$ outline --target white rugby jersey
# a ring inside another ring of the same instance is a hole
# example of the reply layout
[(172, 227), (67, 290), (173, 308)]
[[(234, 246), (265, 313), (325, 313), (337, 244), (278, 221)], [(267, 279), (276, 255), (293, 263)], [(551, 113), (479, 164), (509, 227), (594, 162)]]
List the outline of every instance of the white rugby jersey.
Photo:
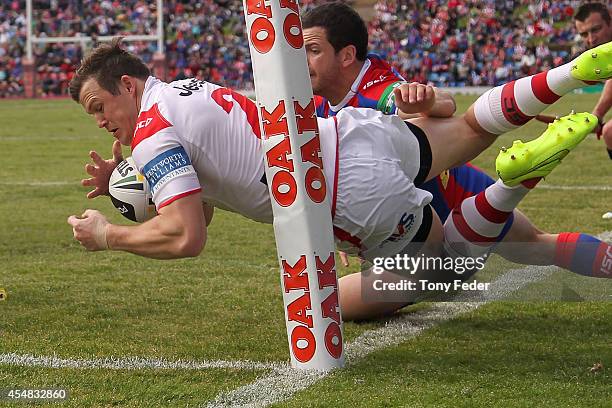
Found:
[[(272, 211), (268, 189), (264, 175), (264, 157), (260, 142), (257, 109), (255, 103), (242, 95), (223, 87), (195, 79), (188, 79), (167, 83), (150, 76), (146, 81), (141, 103), (141, 108), (132, 144), (132, 155), (139, 170), (148, 180), (157, 209), (189, 194), (201, 194), (203, 201), (220, 208), (236, 212), (256, 221), (272, 223)], [(320, 124), (322, 133), (326, 129), (328, 143), (321, 141), (324, 158), (324, 170), (328, 192), (333, 193), (337, 137), (334, 123), (332, 119), (328, 124)]]
[[(264, 157), (260, 139), (256, 104), (244, 96), (225, 88), (204, 81), (188, 79), (167, 84), (150, 76), (145, 84), (140, 111), (132, 144), (132, 155), (139, 170), (148, 180), (157, 209), (187, 195), (200, 194), (203, 200), (214, 206), (232, 211), (257, 221), (269, 223), (273, 222), (271, 202), (264, 174)], [(375, 110), (347, 108), (340, 111), (337, 116), (327, 119), (318, 118), (320, 144), (327, 189), (332, 207), (335, 234), (339, 240), (349, 242), (363, 250), (375, 248), (394, 232), (407, 212), (420, 212), (430, 199), (429, 193), (416, 189), (399, 164), (409, 165), (412, 157), (418, 158), (418, 142), (406, 135), (410, 130), (399, 120), (395, 120)], [(343, 180), (337, 180), (338, 169), (344, 169)], [(390, 170), (384, 167), (385, 162), (395, 166)], [(411, 146), (398, 149), (394, 144)], [(338, 143), (344, 147), (338, 153)], [(359, 166), (358, 172), (349, 172)]]

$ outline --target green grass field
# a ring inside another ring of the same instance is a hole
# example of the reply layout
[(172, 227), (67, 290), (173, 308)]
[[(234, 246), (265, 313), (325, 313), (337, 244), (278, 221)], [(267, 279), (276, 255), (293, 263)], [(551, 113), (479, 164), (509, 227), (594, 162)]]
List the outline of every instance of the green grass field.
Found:
[[(133, 357), (165, 360), (287, 362), (288, 353), (277, 259), (272, 228), (217, 210), (204, 254), (194, 260), (156, 261), (116, 252), (87, 253), (73, 238), (66, 218), (87, 208), (98, 208), (116, 223), (124, 220), (105, 198), (88, 201), (78, 181), (85, 176), (83, 168), (91, 148), (109, 156), (111, 140), (73, 101), (0, 101), (0, 194), (0, 285), (9, 295), (0, 305), (0, 356), (23, 355), (78, 360)], [(520, 302), (498, 301), (445, 321), (413, 337), (370, 354), (333, 373), (275, 406), (316, 407), (612, 407), (612, 303), (604, 301), (570, 302)], [(248, 384), (270, 371), (264, 368), (156, 369), (54, 367), (0, 362), (0, 388), (66, 388), (71, 396), (66, 402), (53, 404), (70, 407), (170, 407), (199, 406), (223, 393)], [(601, 141), (590, 136), (543, 184), (554, 186), (574, 186), (578, 189), (535, 189), (519, 207), (540, 227), (550, 231), (581, 231), (596, 235), (612, 230), (612, 221), (600, 218), (603, 212), (612, 210), (612, 191), (583, 188), (593, 186), (612, 186), (611, 165)], [(539, 291), (564, 281), (588, 291), (604, 291), (612, 301), (611, 284), (559, 271), (525, 291)], [(540, 134), (545, 126), (535, 122), (502, 138), (473, 162), (491, 173), (498, 148), (516, 138), (530, 139)], [(554, 105), (550, 112), (589, 111), (598, 95), (571, 95)], [(384, 329), (387, 321), (345, 324), (344, 339), (351, 342), (368, 330)], [(495, 259), (490, 267), (500, 272), (520, 267)], [(460, 112), (465, 109), (474, 98), (458, 96)], [(427, 310), (431, 305), (423, 304), (403, 312), (404, 317), (417, 310)], [(355, 260), (349, 269), (338, 267), (341, 274), (358, 271)], [(0, 401), (1, 406), (23, 406), (13, 402)], [(590, 370), (598, 362), (603, 368)]]

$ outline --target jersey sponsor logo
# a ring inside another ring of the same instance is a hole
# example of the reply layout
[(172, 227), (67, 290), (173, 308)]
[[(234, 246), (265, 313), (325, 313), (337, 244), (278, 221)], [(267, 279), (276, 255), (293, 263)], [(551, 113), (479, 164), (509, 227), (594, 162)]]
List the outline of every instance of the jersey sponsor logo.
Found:
[(153, 195), (164, 185), (170, 181), (182, 175), (195, 172), (191, 163), (190, 159), (182, 146), (178, 146), (160, 154), (146, 164), (143, 169), (143, 173), (150, 185)]
[(145, 139), (168, 127), (173, 125), (163, 117), (159, 111), (157, 102), (148, 110), (141, 113), (138, 118), (132, 142), (132, 150), (141, 142)]
[(136, 130), (145, 128), (146, 127), (152, 122), (153, 118), (150, 117), (140, 122), (137, 122), (136, 129)]
[(378, 83), (384, 82), (387, 78), (387, 76), (385, 75), (381, 75), (377, 78), (369, 81), (363, 86), (363, 90), (365, 90), (370, 87)]
[(502, 112), (506, 120), (513, 125), (518, 126), (523, 125), (529, 121), (532, 117), (527, 115), (521, 111), (517, 103), (514, 92), (515, 82), (511, 82), (503, 86), (502, 91), (501, 97), (502, 101)]

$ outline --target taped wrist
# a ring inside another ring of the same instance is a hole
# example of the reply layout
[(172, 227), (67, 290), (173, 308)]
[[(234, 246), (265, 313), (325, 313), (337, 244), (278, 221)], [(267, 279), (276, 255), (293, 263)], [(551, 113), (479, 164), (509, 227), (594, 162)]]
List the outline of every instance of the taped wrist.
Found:
[(106, 225), (102, 225), (97, 228), (97, 232), (95, 238), (97, 244), (101, 251), (102, 250), (106, 250), (110, 249), (107, 239), (107, 228), (108, 224), (104, 224)]

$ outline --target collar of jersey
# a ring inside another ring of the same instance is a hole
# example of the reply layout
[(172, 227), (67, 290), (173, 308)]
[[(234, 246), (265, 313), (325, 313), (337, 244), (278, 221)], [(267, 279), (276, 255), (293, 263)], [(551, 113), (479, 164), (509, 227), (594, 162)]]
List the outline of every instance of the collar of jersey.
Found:
[(330, 105), (330, 109), (336, 113), (342, 109), (357, 93), (362, 80), (371, 65), (369, 57), (364, 63), (359, 74), (353, 83), (349, 92), (345, 96), (339, 104), (335, 105)]
[(151, 108), (152, 103), (150, 102), (151, 91), (154, 87), (163, 82), (153, 76), (149, 76), (145, 82), (141, 103), (139, 115)]

